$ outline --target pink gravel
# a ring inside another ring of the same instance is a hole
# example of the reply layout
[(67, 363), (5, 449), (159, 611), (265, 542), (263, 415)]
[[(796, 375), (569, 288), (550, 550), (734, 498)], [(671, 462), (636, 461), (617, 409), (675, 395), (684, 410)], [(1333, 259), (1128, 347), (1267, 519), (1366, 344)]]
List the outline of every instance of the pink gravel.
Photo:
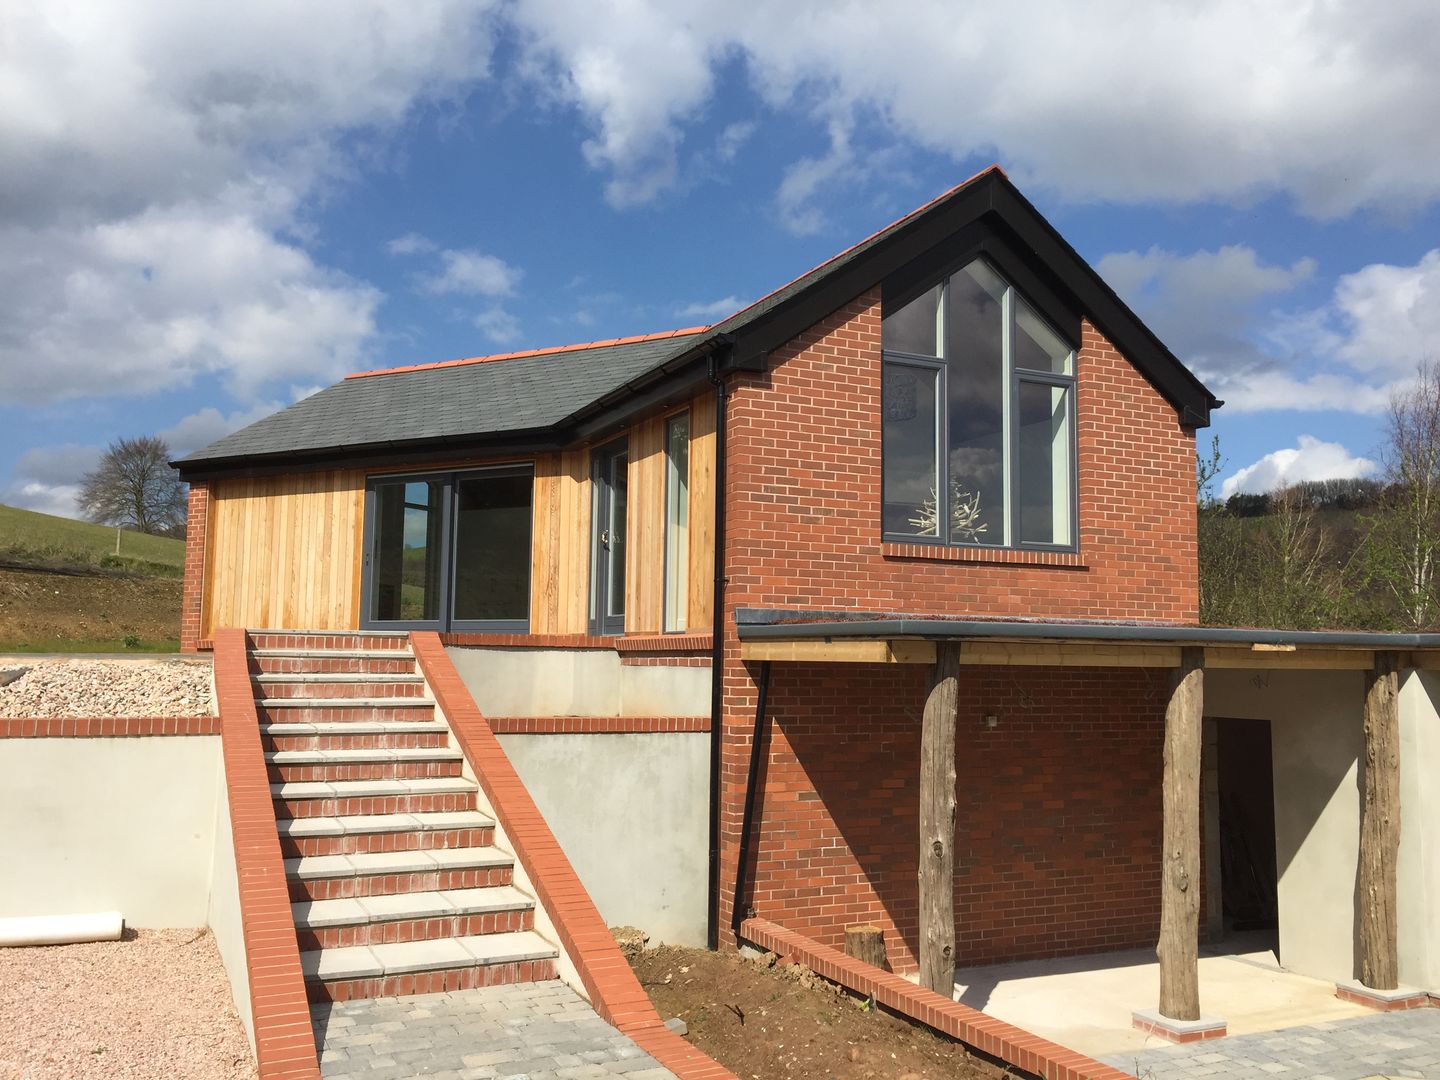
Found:
[(256, 1074), (254, 1059), (211, 933), (206, 930), (127, 930), (127, 941), (43, 947), (0, 948), (0, 1080), (253, 1080)]

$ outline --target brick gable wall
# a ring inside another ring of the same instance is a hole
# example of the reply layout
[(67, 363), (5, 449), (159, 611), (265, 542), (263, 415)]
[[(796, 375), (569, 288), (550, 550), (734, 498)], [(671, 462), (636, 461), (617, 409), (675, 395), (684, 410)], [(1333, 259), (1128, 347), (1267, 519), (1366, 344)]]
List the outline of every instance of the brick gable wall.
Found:
[[(774, 354), (767, 373), (739, 377), (730, 397), (720, 881), (722, 928), (729, 928), (755, 699), (754, 667), (741, 663), (733, 619), (736, 607), (880, 611), (957, 616), (1196, 621), (1198, 609), (1193, 434), (1180, 426), (1174, 409), (1088, 321), (1077, 358), (1079, 554), (1044, 556), (885, 544), (881, 539), (880, 300), (878, 288), (858, 297)], [(975, 668), (962, 671), (958, 748), (957, 918), (961, 964), (1150, 944), (1158, 921), (1159, 783), (1166, 673), (1113, 669)], [(902, 972), (916, 967), (916, 866), (919, 721), (928, 673), (924, 668), (776, 663), (771, 680), (772, 739), (762, 772), (761, 842), (753, 869), (756, 914), (836, 945), (846, 925), (870, 921), (885, 928), (892, 964)], [(982, 725), (987, 712), (1002, 718), (993, 732)]]

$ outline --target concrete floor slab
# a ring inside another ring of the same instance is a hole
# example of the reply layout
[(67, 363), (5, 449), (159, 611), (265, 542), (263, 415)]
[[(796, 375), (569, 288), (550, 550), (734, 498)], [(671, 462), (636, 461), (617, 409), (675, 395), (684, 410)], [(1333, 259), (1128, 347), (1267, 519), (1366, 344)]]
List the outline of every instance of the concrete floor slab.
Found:
[[(1159, 973), (1153, 950), (1134, 951), (956, 969), (956, 1000), (1097, 1059), (1170, 1045), (1132, 1027), (1132, 1014), (1138, 1009), (1153, 1008), (1158, 1000)], [(1202, 950), (1199, 966), (1201, 1007), (1204, 1013), (1224, 1018), (1232, 1036), (1371, 1015), (1364, 1007), (1336, 999), (1333, 984), (1284, 971), (1262, 938), (1253, 937)]]

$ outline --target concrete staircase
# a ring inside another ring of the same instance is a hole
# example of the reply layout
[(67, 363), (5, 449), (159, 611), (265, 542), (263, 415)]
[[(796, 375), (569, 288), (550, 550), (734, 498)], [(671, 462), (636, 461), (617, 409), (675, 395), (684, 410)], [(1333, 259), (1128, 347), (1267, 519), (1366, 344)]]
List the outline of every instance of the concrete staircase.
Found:
[(495, 823), (478, 810), (478, 785), (464, 774), (464, 759), (426, 692), (406, 635), (389, 633), (308, 634), (253, 631), (250, 635), (250, 668), (308, 994), (316, 1001), (392, 996), (555, 978), (556, 948), (533, 932), (534, 901), (512, 885), (513, 858), (493, 844)]

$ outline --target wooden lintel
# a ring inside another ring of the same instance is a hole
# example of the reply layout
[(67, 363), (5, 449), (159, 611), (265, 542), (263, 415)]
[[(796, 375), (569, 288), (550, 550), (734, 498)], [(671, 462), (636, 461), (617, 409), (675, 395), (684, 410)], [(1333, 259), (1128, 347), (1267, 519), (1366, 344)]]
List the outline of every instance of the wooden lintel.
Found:
[(802, 662), (934, 664), (936, 657), (935, 642), (911, 639), (883, 640), (863, 640), (845, 639), (837, 640), (805, 639), (792, 641), (772, 640), (741, 642), (741, 656), (743, 660), (761, 660)]
[(1180, 647), (1149, 644), (1135, 645), (1070, 642), (1012, 642), (981, 639), (965, 641), (961, 653), (961, 663), (965, 665), (1088, 667), (1126, 667), (1171, 668), (1178, 666), (1180, 661)]
[(1371, 650), (1331, 648), (1287, 648), (1280, 650), (1245, 646), (1227, 647), (1205, 648), (1205, 667), (1212, 669), (1356, 670), (1368, 672), (1374, 665), (1374, 654)]

